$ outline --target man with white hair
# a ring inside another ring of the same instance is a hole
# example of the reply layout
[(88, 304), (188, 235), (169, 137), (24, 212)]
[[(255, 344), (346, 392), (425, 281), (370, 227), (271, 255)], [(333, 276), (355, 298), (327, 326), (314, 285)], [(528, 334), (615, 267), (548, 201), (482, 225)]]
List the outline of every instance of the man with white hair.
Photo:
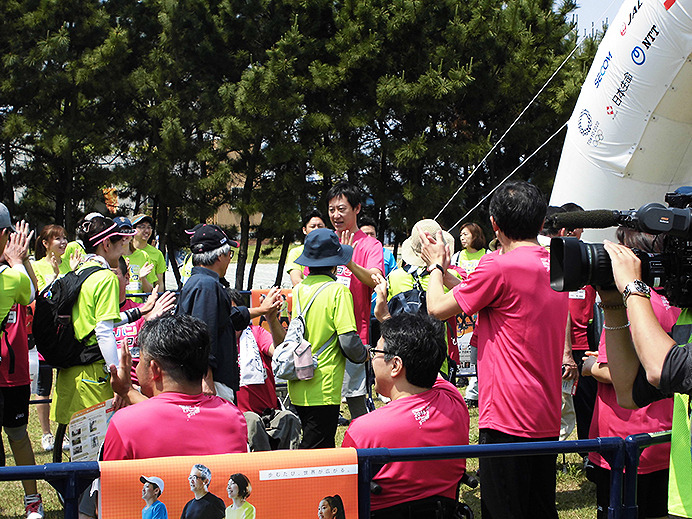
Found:
[(267, 297), (258, 308), (232, 307), (230, 296), (226, 292), (228, 284), (224, 277), (233, 254), (230, 241), (224, 231), (216, 225), (203, 224), (197, 227), (190, 240), (192, 255), (193, 267), (190, 278), (184, 286), (181, 292), (176, 313), (191, 315), (200, 319), (206, 323), (209, 331), (211, 343), (211, 353), (209, 359), (209, 370), (203, 381), (204, 393), (217, 395), (231, 402), (235, 402), (240, 381), (238, 361), (238, 353), (235, 334), (236, 330), (244, 330), (249, 324), (251, 319), (265, 314), (272, 308), (281, 304), (280, 296)]
[(184, 508), (181, 515), (181, 519), (223, 519), (225, 515), (225, 504), (220, 498), (208, 491), (208, 487), (211, 480), (211, 472), (209, 468), (201, 464), (195, 464), (192, 468), (188, 479), (191, 491), (194, 493), (194, 498), (187, 503)]

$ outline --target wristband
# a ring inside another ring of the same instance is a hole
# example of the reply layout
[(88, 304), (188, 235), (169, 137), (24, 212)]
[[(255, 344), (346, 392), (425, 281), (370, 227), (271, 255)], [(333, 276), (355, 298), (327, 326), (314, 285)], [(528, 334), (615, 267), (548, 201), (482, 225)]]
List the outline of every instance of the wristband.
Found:
[(604, 302), (598, 302), (597, 305), (600, 309), (608, 310), (615, 309), (624, 309), (627, 307), (623, 304), (619, 305), (606, 305), (602, 303)]
[(142, 313), (140, 309), (141, 308), (136, 307), (125, 311), (125, 314), (129, 323), (135, 322), (136, 321), (142, 317)]
[(439, 269), (443, 276), (445, 275), (445, 270), (443, 266), (437, 263), (433, 264), (432, 264), (427, 267), (428, 272), (431, 273), (436, 269)]

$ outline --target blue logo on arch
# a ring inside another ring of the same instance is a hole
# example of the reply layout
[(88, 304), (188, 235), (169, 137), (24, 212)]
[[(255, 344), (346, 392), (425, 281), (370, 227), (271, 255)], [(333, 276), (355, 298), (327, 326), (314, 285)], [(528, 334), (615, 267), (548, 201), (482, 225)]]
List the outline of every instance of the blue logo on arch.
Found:
[(641, 47), (637, 46), (635, 46), (631, 53), (631, 56), (634, 63), (639, 66), (643, 65), (646, 60), (646, 57), (644, 51)]

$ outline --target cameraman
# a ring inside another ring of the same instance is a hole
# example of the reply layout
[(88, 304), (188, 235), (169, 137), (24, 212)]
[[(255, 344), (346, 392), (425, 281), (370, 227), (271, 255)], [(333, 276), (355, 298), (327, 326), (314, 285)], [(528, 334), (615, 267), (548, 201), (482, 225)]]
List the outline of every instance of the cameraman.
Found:
[(650, 289), (641, 280), (641, 262), (629, 248), (606, 241), (604, 245), (611, 259), (617, 290), (599, 290), (605, 315), (604, 329), (610, 370), (619, 405), (626, 408), (642, 407), (654, 401), (673, 396), (674, 400), (668, 504), (669, 517), (692, 518), (692, 460), (690, 446), (690, 394), (692, 390), (692, 310), (684, 308), (671, 332), (673, 339), (663, 330), (655, 315), (650, 302)]

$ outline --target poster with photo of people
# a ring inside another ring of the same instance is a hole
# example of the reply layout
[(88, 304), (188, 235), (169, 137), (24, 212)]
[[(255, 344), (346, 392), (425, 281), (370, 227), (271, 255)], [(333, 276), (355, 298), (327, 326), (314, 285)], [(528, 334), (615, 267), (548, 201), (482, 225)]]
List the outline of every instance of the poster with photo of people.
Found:
[(137, 517), (152, 519), (182, 518), (187, 519), (240, 519), (288, 517), (295, 518), (357, 518), (357, 497), (358, 475), (357, 455), (355, 449), (324, 449), (311, 451), (278, 451), (208, 456), (193, 456), (101, 462), (100, 517), (130, 519)]

